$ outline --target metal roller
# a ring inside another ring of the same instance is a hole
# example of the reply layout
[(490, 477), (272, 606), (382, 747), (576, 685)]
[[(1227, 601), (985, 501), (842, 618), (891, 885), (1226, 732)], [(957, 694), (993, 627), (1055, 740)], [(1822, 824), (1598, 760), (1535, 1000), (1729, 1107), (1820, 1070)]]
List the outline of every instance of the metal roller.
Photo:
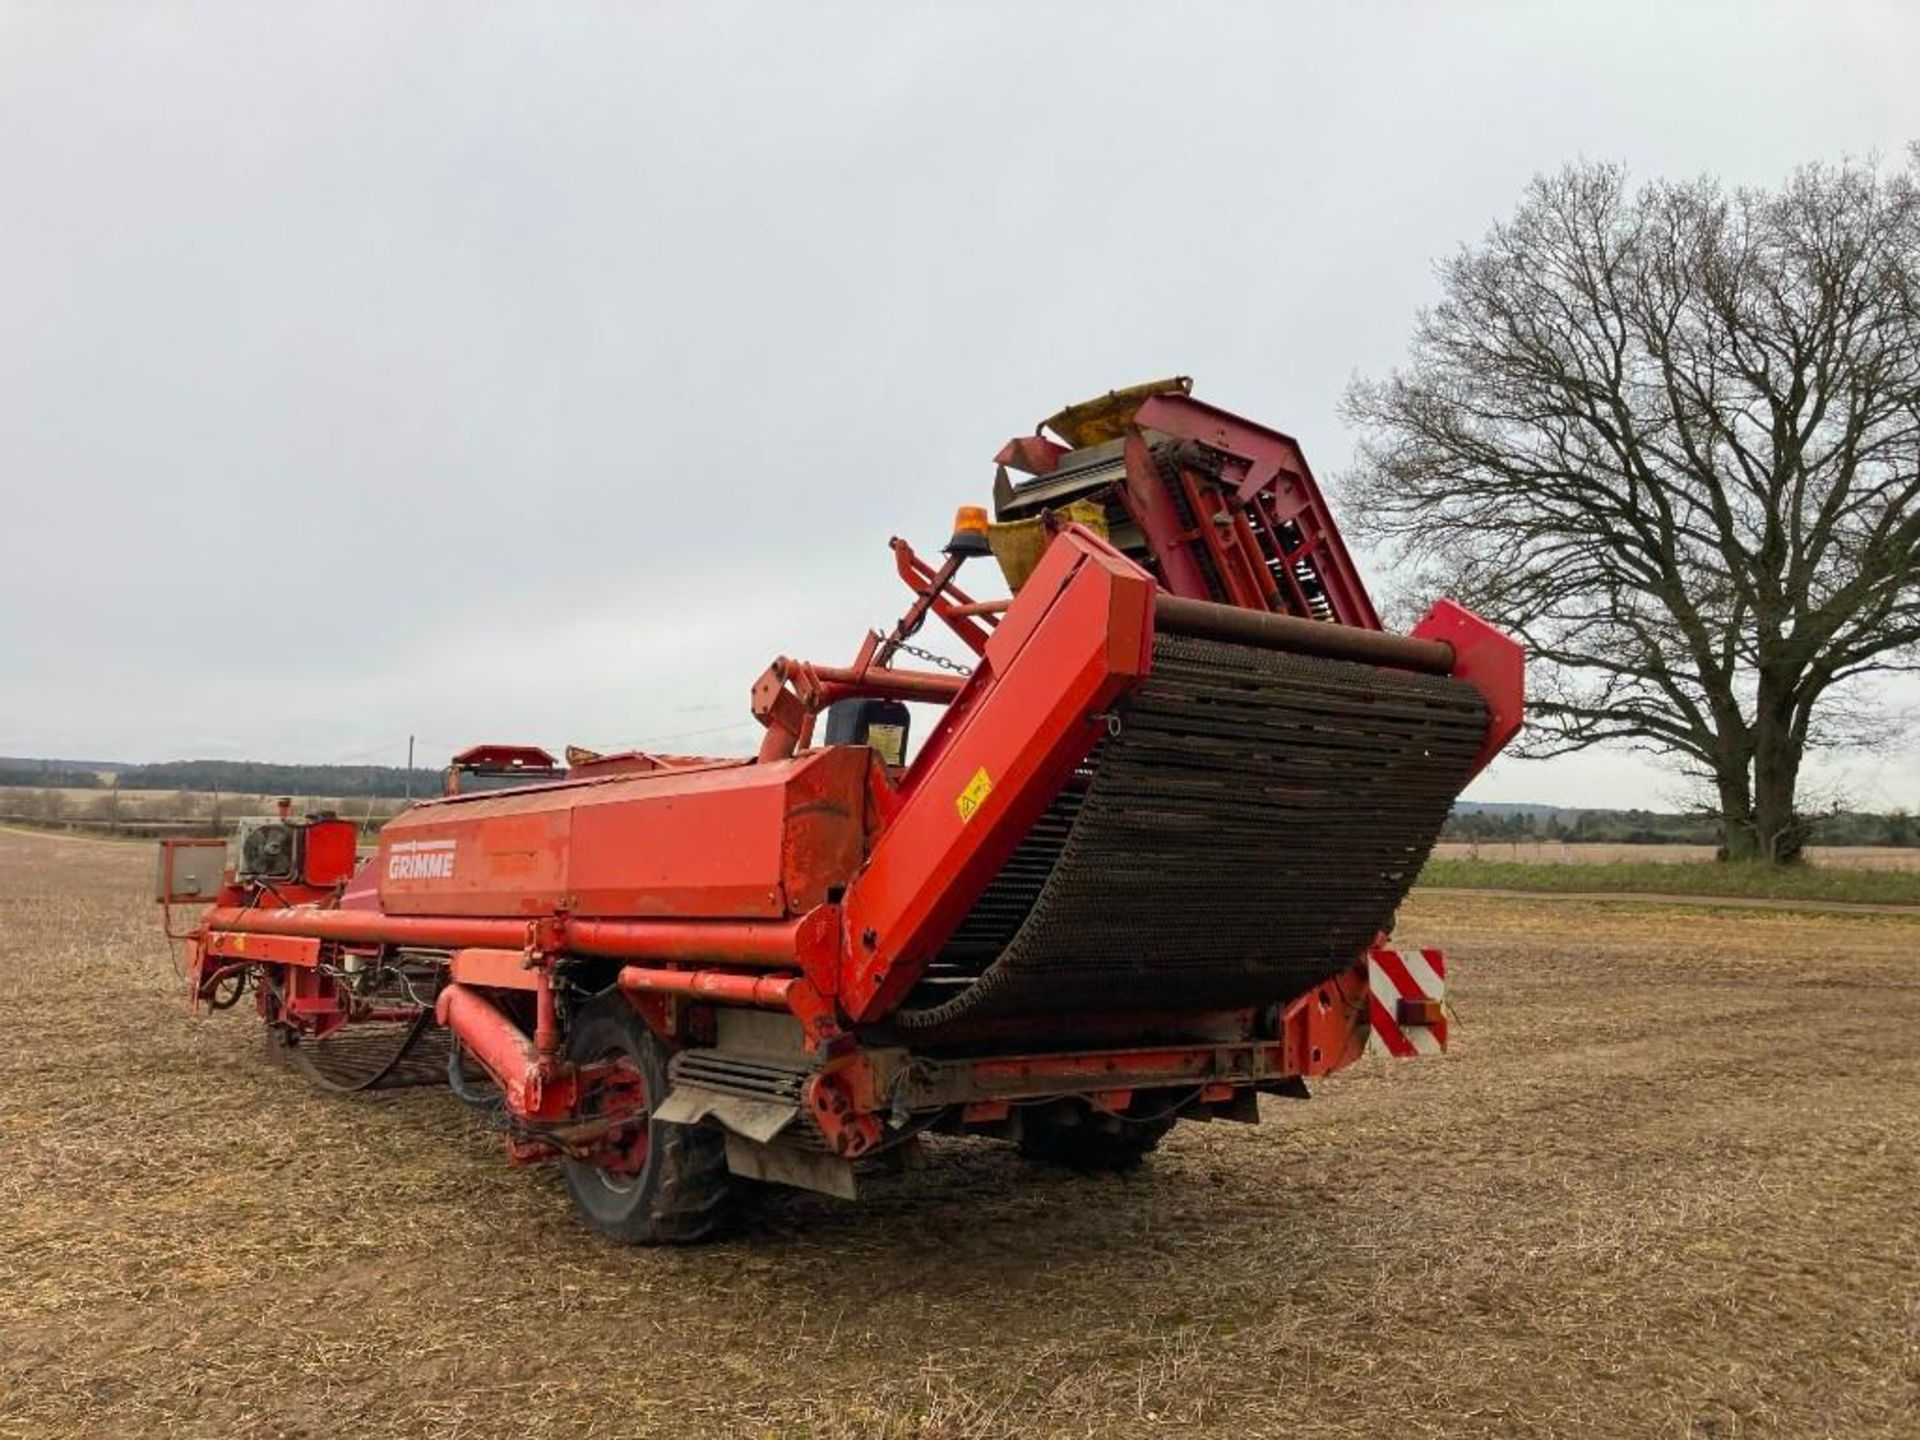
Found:
[(1438, 676), (1451, 675), (1455, 658), (1452, 646), (1442, 642), (1162, 594), (1155, 598), (1155, 623), (1160, 632), (1288, 651), (1293, 653), (1393, 667)]

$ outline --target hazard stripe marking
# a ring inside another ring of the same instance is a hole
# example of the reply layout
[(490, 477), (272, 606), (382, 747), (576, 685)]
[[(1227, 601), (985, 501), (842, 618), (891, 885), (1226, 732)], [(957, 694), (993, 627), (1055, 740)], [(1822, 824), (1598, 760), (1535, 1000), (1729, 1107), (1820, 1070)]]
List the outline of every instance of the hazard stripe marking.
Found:
[(1406, 953), (1381, 948), (1369, 952), (1369, 1013), (1372, 1027), (1383, 1048), (1396, 1057), (1441, 1054), (1446, 1048), (1447, 1024), (1444, 1018), (1434, 1025), (1401, 1026), (1398, 1019), (1398, 1002), (1402, 999), (1432, 998), (1445, 1000), (1445, 960), (1437, 949)]
[(1430, 953), (1437, 959), (1440, 952), (1416, 951), (1396, 954), (1411, 984), (1411, 989), (1406, 993), (1438, 998), (1445, 998), (1444, 961), (1437, 972), (1432, 962), (1427, 958)]
[(1418, 1053), (1406, 1035), (1384, 1007), (1377, 995), (1369, 998), (1369, 1010), (1374, 1033), (1389, 1053), (1399, 1058), (1409, 1058)]

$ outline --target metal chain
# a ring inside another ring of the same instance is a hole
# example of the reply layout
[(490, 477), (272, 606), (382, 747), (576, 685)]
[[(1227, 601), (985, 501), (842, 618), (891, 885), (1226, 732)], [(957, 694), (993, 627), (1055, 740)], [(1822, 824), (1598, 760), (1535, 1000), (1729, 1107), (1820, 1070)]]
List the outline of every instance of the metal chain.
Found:
[(962, 676), (970, 676), (973, 672), (973, 668), (902, 640), (893, 644), (893, 649), (929, 663), (937, 667)]

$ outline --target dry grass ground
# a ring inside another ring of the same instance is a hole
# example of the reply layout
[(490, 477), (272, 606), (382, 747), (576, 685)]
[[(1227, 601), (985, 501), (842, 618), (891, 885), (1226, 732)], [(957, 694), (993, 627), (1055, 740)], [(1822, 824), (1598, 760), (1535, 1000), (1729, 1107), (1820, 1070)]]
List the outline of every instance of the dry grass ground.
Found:
[(621, 1251), (575, 1225), (551, 1173), (507, 1170), (484, 1127), (439, 1092), (345, 1101), (307, 1092), (266, 1062), (247, 1018), (186, 1019), (147, 904), (145, 847), (0, 833), (0, 1433), (9, 1436), (1337, 1436), (1908, 1437), (1920, 1427), (1920, 920), (1441, 898), (1410, 905), (1402, 936), (1447, 946), (1455, 956), (1459, 1027), (1450, 1059), (1418, 1065), (1369, 1060), (1303, 1105), (1274, 1101), (1261, 1128), (1182, 1126), (1147, 1170), (1123, 1180), (1032, 1172), (1002, 1147), (949, 1143), (922, 1172), (876, 1182), (859, 1205), (782, 1193), (736, 1239), (688, 1251)]

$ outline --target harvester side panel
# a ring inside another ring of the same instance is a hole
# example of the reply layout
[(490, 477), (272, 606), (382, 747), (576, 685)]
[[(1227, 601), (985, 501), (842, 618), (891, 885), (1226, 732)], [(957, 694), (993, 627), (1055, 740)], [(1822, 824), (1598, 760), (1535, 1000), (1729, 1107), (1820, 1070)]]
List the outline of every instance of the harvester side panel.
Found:
[(692, 919), (773, 919), (805, 911), (851, 878), (863, 855), (865, 795), (870, 758), (865, 750), (841, 747), (771, 764), (683, 769), (432, 802), (406, 812), (385, 827), (376, 864), (382, 910), (391, 915), (538, 916), (564, 911), (583, 916), (668, 916)]
[(1151, 646), (1153, 583), (1144, 572), (1089, 531), (1073, 526), (1052, 546), (990, 639), (982, 664), (918, 756), (896, 811), (846, 897), (847, 969), (839, 990), (842, 1007), (858, 1022), (881, 1019), (911, 988), (929, 960), (1104, 730), (1103, 713), (1145, 670)]

